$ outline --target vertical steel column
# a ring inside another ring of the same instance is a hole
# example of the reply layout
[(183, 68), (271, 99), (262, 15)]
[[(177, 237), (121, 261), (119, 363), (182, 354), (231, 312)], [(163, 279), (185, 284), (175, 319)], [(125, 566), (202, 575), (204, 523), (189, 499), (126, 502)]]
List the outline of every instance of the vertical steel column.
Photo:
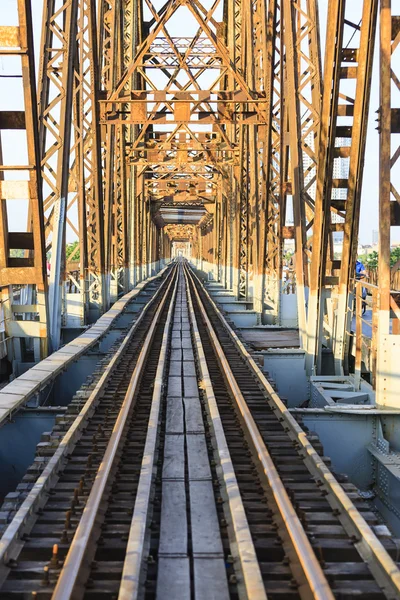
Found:
[[(104, 228), (104, 252), (105, 268), (107, 275), (107, 304), (115, 302), (118, 295), (118, 286), (114, 263), (115, 253), (115, 243), (114, 232), (116, 192), (115, 188), (116, 182), (115, 170), (116, 154), (116, 126), (111, 123), (101, 127), (101, 141), (103, 176)], [(111, 96), (118, 78), (118, 64), (119, 30), (118, 25), (121, 14), (119, 0), (100, 0), (98, 14), (98, 46), (99, 52), (98, 61), (101, 68), (101, 76), (99, 81), (102, 93), (107, 97)]]
[(254, 14), (256, 42), (255, 62), (256, 68), (256, 84), (260, 92), (265, 95), (265, 107), (266, 119), (264, 124), (258, 126), (257, 137), (258, 177), (258, 204), (256, 216), (257, 241), (254, 255), (254, 309), (261, 314), (261, 319), (264, 319), (265, 303), (267, 247), (267, 238), (268, 184), (271, 172), (272, 132), (274, 101), (274, 75), (276, 63), (276, 43), (278, 8), (277, 0), (270, 0), (267, 7), (267, 0), (259, 0)]
[(296, 287), (300, 340), (301, 348), (307, 348), (306, 303), (306, 287), (308, 287), (308, 272), (310, 252), (307, 236), (314, 217), (315, 187), (319, 134), (321, 99), (321, 63), (320, 56), (318, 6), (316, 0), (308, 0), (302, 4), (293, 0), (285, 0), (285, 35), (288, 102), (291, 192), (293, 201), (295, 252)]
[[(359, 213), (366, 131), (369, 105), (370, 82), (376, 17), (377, 0), (363, 0), (361, 27), (345, 17), (346, 0), (332, 0), (329, 5), (325, 62), (324, 87), (321, 114), (321, 123), (315, 208), (312, 242), (312, 255), (310, 275), (310, 296), (308, 317), (307, 373), (321, 372), (323, 343), (331, 345), (335, 358), (335, 373), (341, 374), (344, 348), (349, 281), (354, 270), (357, 242)], [(335, 260), (333, 254), (332, 235), (334, 231), (343, 231), (343, 247), (341, 260)], [(346, 158), (349, 166), (347, 178), (334, 178), (334, 160)], [(329, 340), (325, 334), (324, 319), (328, 300), (330, 304)], [(335, 197), (334, 190), (346, 190), (346, 199)], [(349, 79), (355, 82), (354, 91), (347, 89)], [(359, 30), (361, 35), (355, 37), (355, 47), (348, 47)], [(347, 139), (346, 143), (336, 146), (337, 139)], [(352, 125), (347, 124), (350, 116)]]
[[(68, 219), (70, 229), (79, 238), (83, 233), (75, 216), (68, 216), (68, 209), (76, 208), (76, 201), (68, 202), (70, 159), (71, 125), (73, 121), (73, 58), (76, 41), (77, 9), (77, 0), (68, 0), (64, 2), (53, 0), (49, 2), (45, 0), (43, 7), (42, 34), (39, 76), (39, 134), (44, 195), (45, 228), (47, 248), (51, 253), (50, 263), (49, 294), (50, 336), (53, 351), (58, 349), (60, 342), (62, 306), (62, 295), (65, 291), (66, 279), (66, 228)], [(80, 290), (80, 298), (83, 314), (84, 290)]]
[[(119, 293), (125, 293), (128, 289), (128, 272), (127, 267), (128, 259), (127, 236), (127, 190), (125, 125), (115, 126), (111, 123), (102, 128), (104, 135), (102, 140), (103, 156), (103, 163), (105, 167), (104, 197), (105, 201), (105, 252), (106, 270), (110, 273), (111, 301), (115, 301)], [(99, 27), (100, 31), (99, 60), (102, 66), (102, 76), (101, 80), (102, 88), (107, 97), (111, 96), (123, 72), (125, 53), (125, 41), (124, 37), (125, 29), (123, 8), (120, 0), (102, 0), (100, 7)]]
[(80, 182), (78, 192), (79, 202), (85, 215), (85, 228), (87, 240), (87, 256), (83, 258), (86, 263), (88, 288), (89, 320), (94, 322), (108, 307), (107, 296), (107, 283), (105, 264), (104, 231), (104, 212), (102, 186), (102, 173), (99, 116), (99, 78), (96, 15), (96, 4), (94, 0), (78, 0), (78, 20), (77, 43), (75, 66), (74, 92), (77, 109), (76, 119), (79, 125), (75, 142)]
[[(34, 348), (35, 360), (39, 360), (47, 355), (48, 347), (48, 317), (46, 264), (42, 183), (40, 159), (35, 71), (33, 47), (32, 17), (30, 0), (17, 0), (18, 25), (14, 26), (0, 26), (0, 47), (4, 48), (0, 54), (10, 59), (14, 73), (20, 59), (23, 106), (23, 111), (2, 111), (0, 115), (1, 119), (1, 130), (24, 131), (26, 147), (27, 165), (13, 165), (7, 155), (7, 147), (3, 153), (0, 146), (0, 284), (2, 288), (2, 303), (7, 302), (8, 319), (4, 324), (6, 336), (12, 338), (34, 338), (38, 346)], [(27, 200), (28, 216), (26, 232), (9, 232), (7, 209), (7, 202)], [(23, 290), (26, 285), (35, 286), (32, 296), (33, 304), (23, 306)], [(13, 344), (17, 359), (21, 360), (22, 344)], [(18, 179), (5, 180), (4, 175), (6, 171), (12, 171), (15, 177), (22, 176)], [(22, 321), (14, 318), (17, 314), (29, 317)], [(3, 79), (3, 94), (7, 93), (6, 83), (7, 79)], [(19, 286), (19, 303), (17, 297), (17, 290), (12, 286)], [(21, 145), (21, 138), (17, 137), (16, 144)]]
[(380, 97), (379, 120), (380, 145), (379, 198), (379, 260), (378, 267), (379, 305), (379, 319), (378, 323), (379, 335), (387, 335), (390, 331), (390, 292), (391, 286), (390, 257), (391, 225), (396, 224), (396, 212), (398, 217), (398, 211), (395, 203), (392, 204), (392, 192), (394, 198), (398, 197), (392, 181), (391, 170), (395, 163), (392, 164), (392, 132), (397, 121), (398, 111), (392, 110), (392, 79), (395, 75), (392, 63), (393, 42), (397, 42), (400, 37), (396, 32), (396, 26), (400, 18), (392, 17), (391, 0), (381, 0), (380, 17)]
[(400, 154), (400, 144), (398, 136), (400, 132), (400, 110), (398, 106), (399, 76), (400, 11), (397, 4), (397, 15), (394, 11), (391, 0), (381, 0), (380, 11), (380, 101), (378, 130), (380, 134), (379, 191), (379, 233), (378, 286), (379, 290), (378, 303), (378, 337), (376, 383), (376, 398), (378, 406), (399, 409), (400, 347), (400, 305), (398, 294), (391, 294), (391, 277), (400, 267), (399, 261), (390, 269), (391, 230), (392, 226), (400, 226), (400, 195), (398, 189), (398, 162)]
[[(333, 349), (335, 365), (335, 373), (340, 376), (343, 372), (343, 363), (345, 350), (349, 296), (351, 281), (354, 277), (357, 254), (361, 197), (367, 129), (368, 125), (372, 70), (375, 43), (378, 0), (364, 0), (359, 46), (356, 52), (348, 47), (343, 50), (343, 58), (345, 65), (342, 69), (348, 79), (355, 79), (356, 88), (354, 100), (349, 107), (338, 106), (338, 116), (344, 110), (346, 115), (352, 114), (351, 143), (349, 161), (348, 188), (345, 209), (345, 216), (342, 253), (340, 267), (337, 305), (337, 312), (333, 340)], [(356, 54), (357, 66), (353, 66), (354, 54)], [(346, 64), (346, 59), (352, 64)], [(352, 56), (348, 57), (349, 50)]]
[(271, 7), (269, 18), (269, 30), (273, 35), (272, 62), (273, 60), (273, 76), (269, 93), (271, 98), (272, 108), (272, 118), (268, 153), (267, 178), (267, 225), (265, 280), (265, 294), (264, 301), (266, 308), (266, 318), (268, 322), (279, 324), (280, 318), (280, 311), (282, 267), (282, 206), (284, 202), (284, 178), (285, 174), (284, 161), (284, 132), (285, 128), (284, 111), (284, 95), (283, 91), (285, 79), (284, 72), (283, 14), (281, 2), (275, 1)]

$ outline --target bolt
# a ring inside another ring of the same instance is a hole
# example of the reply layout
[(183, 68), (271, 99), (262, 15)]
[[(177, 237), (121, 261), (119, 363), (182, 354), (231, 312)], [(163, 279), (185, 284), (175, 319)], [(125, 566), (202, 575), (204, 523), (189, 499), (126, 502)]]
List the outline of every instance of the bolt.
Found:
[(48, 585), (49, 583), (49, 567), (47, 566), (46, 565), (43, 569), (43, 577), (41, 581), (41, 584), (44, 585)]
[(69, 540), (68, 535), (66, 530), (64, 529), (60, 539), (61, 543), (68, 544)]
[(57, 567), (59, 563), (58, 558), (58, 544), (54, 544), (52, 553), (53, 552), (50, 564), (53, 567)]
[(16, 559), (12, 558), (8, 560), (7, 566), (10, 568), (15, 568), (17, 566), (17, 562)]

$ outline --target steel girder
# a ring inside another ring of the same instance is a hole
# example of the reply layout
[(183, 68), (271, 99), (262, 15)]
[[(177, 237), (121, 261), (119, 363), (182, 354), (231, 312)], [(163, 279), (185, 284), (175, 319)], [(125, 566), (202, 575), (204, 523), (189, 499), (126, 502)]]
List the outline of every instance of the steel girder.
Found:
[(400, 267), (400, 259), (391, 267), (390, 260), (391, 238), (392, 227), (400, 226), (400, 196), (399, 192), (398, 163), (400, 152), (398, 137), (400, 130), (400, 112), (398, 101), (400, 87), (399, 80), (399, 69), (400, 15), (398, 6), (394, 7), (391, 0), (381, 0), (380, 9), (380, 107), (378, 113), (378, 129), (380, 136), (379, 161), (379, 239), (378, 280), (378, 304), (375, 322), (377, 326), (377, 347), (372, 348), (373, 359), (376, 363), (376, 378), (377, 404), (387, 408), (399, 408), (398, 394), (400, 371), (400, 337), (400, 294), (391, 291), (391, 277)]
[[(2, 139), (6, 131), (7, 142), (2, 150), (0, 141), (0, 189), (1, 193), (0, 230), (0, 278), (2, 309), (1, 327), (5, 334), (2, 347), (1, 358), (8, 354), (8, 359), (27, 360), (29, 351), (33, 350), (34, 360), (39, 360), (48, 354), (48, 317), (46, 263), (42, 186), (37, 118), (37, 107), (31, 6), (29, 0), (16, 0), (17, 23), (11, 26), (0, 26), (0, 53), (6, 73), (2, 85), (3, 95), (7, 97), (7, 82), (21, 81), (22, 110), (1, 111), (0, 116)], [(16, 201), (21, 208), (19, 228), (24, 218), (22, 206), (26, 207), (26, 231), (10, 232), (7, 203), (14, 204), (14, 211), (18, 211)], [(26, 157), (24, 164), (15, 164), (14, 149), (19, 148)], [(29, 347), (28, 338), (33, 338), (33, 348)], [(7, 179), (6, 172), (12, 173), (13, 179)]]
[[(104, 174), (105, 247), (106, 272), (110, 274), (110, 301), (114, 302), (117, 298), (119, 293), (127, 293), (129, 285), (128, 246), (127, 225), (127, 193), (126, 144), (127, 138), (125, 129), (111, 124), (103, 128), (102, 142)], [(125, 60), (126, 46), (130, 44), (130, 35), (127, 40), (128, 30), (123, 17), (130, 14), (127, 6), (125, 14), (120, 0), (103, 0), (99, 6), (99, 60), (101, 67), (101, 87), (105, 98), (112, 93), (125, 68)]]
[[(307, 353), (307, 373), (321, 372), (323, 345), (331, 346), (334, 355), (336, 374), (342, 374), (346, 336), (350, 279), (354, 273), (357, 245), (364, 154), (369, 106), (370, 88), (377, 10), (377, 0), (365, 0), (359, 4), (361, 25), (346, 18), (346, 0), (330, 0), (328, 16), (323, 98), (322, 99), (316, 195), (312, 242), (312, 255), (310, 273), (310, 296), (307, 323), (308, 344)], [(332, 234), (339, 231), (343, 232), (343, 249), (339, 260), (334, 260)], [(334, 177), (334, 160), (345, 157), (348, 161), (347, 177)], [(343, 190), (346, 197), (339, 198), (335, 190)], [(347, 84), (351, 79), (353, 86)]]
[[(79, 226), (76, 218), (71, 217), (71, 212), (76, 209), (75, 202), (68, 202), (70, 159), (71, 125), (73, 117), (73, 63), (76, 44), (78, 5), (77, 0), (58, 1), (44, 2), (39, 77), (39, 134), (42, 175), (44, 186), (44, 201), (46, 249), (51, 254), (50, 263), (49, 294), (50, 332), (52, 349), (57, 350), (60, 343), (63, 310), (62, 309), (62, 293), (65, 287), (67, 269), (65, 252), (67, 228), (79, 236)], [(81, 289), (80, 298), (82, 325), (84, 322), (84, 293)], [(82, 286), (83, 280), (77, 285)]]
[[(66, 279), (72, 280), (78, 298), (80, 325), (84, 325), (96, 319), (107, 307), (106, 292), (103, 223), (103, 199), (101, 183), (100, 136), (98, 112), (99, 88), (97, 73), (98, 72), (96, 6), (91, 0), (55, 0), (51, 2), (44, 1), (40, 65), (39, 102), (39, 127), (41, 158), (45, 196), (44, 203), (47, 249), (51, 252), (50, 295), (51, 334), (53, 349), (57, 349), (60, 341), (61, 326), (69, 323), (69, 302), (66, 290)], [(72, 254), (66, 260), (66, 244), (75, 237), (79, 240)], [(78, 275), (71, 273), (77, 269)]]
[(300, 344), (302, 348), (307, 349), (307, 289), (309, 285), (309, 267), (312, 239), (310, 232), (313, 225), (315, 205), (315, 186), (317, 170), (317, 156), (319, 141), (321, 95), (321, 60), (320, 53), (318, 7), (317, 0), (306, 0), (302, 2), (294, 2), (290, 0), (284, 0), (287, 94), (289, 129), (290, 167), (291, 193), (293, 200), (293, 215), (294, 223), (296, 287)]
[(80, 209), (81, 225), (81, 244), (83, 251), (81, 266), (87, 286), (88, 302), (88, 318), (90, 322), (98, 318), (108, 306), (107, 292), (108, 281), (106, 276), (103, 196), (99, 114), (99, 82), (96, 13), (96, 0), (79, 0), (78, 9), (78, 25), (76, 50), (74, 62), (74, 103), (76, 110), (75, 115), (74, 132), (75, 136), (73, 149), (76, 153), (75, 170), (76, 192)]
[[(357, 243), (362, 174), (378, 0), (359, 0), (360, 25), (345, 17), (350, 0), (330, 0), (323, 92), (320, 63), (317, 0), (221, 0), (208, 9), (199, 1), (169, 0), (159, 9), (146, 0), (151, 19), (145, 23), (142, 0), (53, 0), (45, 3), (39, 94), (39, 137), (34, 129), (28, 135), (32, 149), (38, 143), (45, 194), (44, 205), (47, 245), (52, 254), (50, 303), (53, 342), (56, 347), (61, 324), (59, 317), (60, 296), (58, 282), (71, 277), (81, 292), (82, 324), (98, 316), (117, 295), (151, 273), (149, 266), (171, 251), (171, 238), (158, 230), (152, 215), (162, 207), (205, 207), (209, 214), (192, 239), (199, 258), (215, 265), (215, 275), (241, 298), (252, 297), (256, 310), (271, 323), (281, 323), (282, 248), (285, 238), (295, 238), (299, 325), (309, 373), (320, 370), (323, 345), (332, 347), (336, 373), (342, 373), (345, 356), (349, 293)], [(389, 212), (392, 224), (398, 224), (398, 197), (392, 171), (398, 155), (390, 156), (390, 135), (397, 132), (397, 115), (390, 103), (390, 81), (397, 83), (389, 58), (397, 46), (398, 19), (392, 15), (389, 0), (381, 0), (381, 199), (380, 306), (387, 323), (399, 311), (389, 290)], [(195, 37), (169, 35), (168, 21), (183, 7), (199, 25)], [(68, 229), (80, 239), (80, 282), (69, 273), (64, 255)], [(3, 209), (4, 268), (10, 269), (9, 238)], [(333, 255), (332, 234), (343, 233), (343, 250), (339, 261)], [(348, 161), (348, 176), (334, 177), (335, 160)], [(294, 225), (287, 225), (289, 198), (293, 201)], [(219, 4), (223, 6), (223, 23), (214, 17)], [(164, 77), (165, 86), (151, 76), (153, 71)], [(24, 16), (30, 4), (18, 0)], [(208, 127), (207, 133), (196, 131), (197, 124)], [(40, 195), (33, 196), (40, 212)], [(203, 86), (202, 75), (208, 74), (208, 84)], [(39, 162), (34, 157), (30, 163), (36, 169)], [(307, 312), (307, 287), (311, 296)]]
[(400, 226), (400, 195), (398, 191), (399, 183), (395, 175), (400, 152), (400, 145), (395, 136), (400, 132), (400, 111), (396, 104), (396, 94), (400, 90), (399, 82), (398, 53), (397, 49), (400, 41), (400, 14), (395, 14), (390, 0), (381, 0), (380, 15), (380, 108), (378, 112), (378, 128), (380, 136), (380, 168), (379, 257), (379, 279), (378, 283), (380, 291), (379, 308), (379, 326), (382, 334), (388, 334), (390, 330), (390, 319), (394, 319), (394, 333), (398, 334), (400, 330), (397, 321), (400, 317), (400, 310), (394, 296), (391, 292), (391, 277), (400, 267), (400, 260), (390, 267), (390, 247), (392, 226)]

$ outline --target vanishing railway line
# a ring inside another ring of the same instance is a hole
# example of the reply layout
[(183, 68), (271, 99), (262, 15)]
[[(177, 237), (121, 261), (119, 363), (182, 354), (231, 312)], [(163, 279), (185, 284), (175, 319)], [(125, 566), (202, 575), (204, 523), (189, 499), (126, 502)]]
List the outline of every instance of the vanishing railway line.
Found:
[(339, 484), (317, 452), (323, 452), (318, 439), (304, 434), (222, 316), (193, 272), (183, 262), (175, 265), (130, 329), (87, 393), (73, 402), (67, 417), (54, 429), (46, 466), (35, 483), (32, 472), (28, 470), (26, 498), (0, 540), (0, 598), (141, 598), (163, 600), (250, 598), (399, 598), (398, 545), (350, 483)]

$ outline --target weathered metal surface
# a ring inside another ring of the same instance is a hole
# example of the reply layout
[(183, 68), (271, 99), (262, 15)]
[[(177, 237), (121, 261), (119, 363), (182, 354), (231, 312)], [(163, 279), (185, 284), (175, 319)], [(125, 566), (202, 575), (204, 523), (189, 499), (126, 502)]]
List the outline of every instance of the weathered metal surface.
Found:
[[(0, 148), (1, 209), (0, 214), (0, 281), (5, 332), (8, 339), (7, 353), (10, 360), (20, 355), (22, 346), (20, 337), (33, 336), (39, 341), (35, 359), (39, 360), (48, 354), (48, 316), (46, 262), (44, 238), (44, 221), (42, 192), (41, 161), (39, 148), (38, 121), (31, 4), (29, 0), (17, 0), (14, 7), (17, 26), (1, 26), (0, 54), (7, 73), (11, 67), (14, 77), (20, 79), (21, 87), (17, 88), (22, 98), (22, 111), (1, 111), (0, 116), (0, 130), (8, 130), (7, 147)], [(22, 325), (15, 327), (16, 317), (12, 311), (13, 297), (17, 291), (15, 286), (27, 286), (31, 286), (23, 297), (21, 293), (20, 303), (33, 304), (31, 296), (36, 295), (36, 303), (38, 307), (39, 323), (28, 329)], [(18, 245), (12, 242), (14, 233), (9, 230), (7, 204), (12, 201), (14, 205), (18, 200), (24, 200), (27, 207), (26, 219), (21, 228), (26, 232), (24, 236), (18, 235)], [(15, 165), (8, 149), (14, 145), (21, 146), (25, 164)], [(20, 177), (22, 181), (4, 181), (6, 170), (14, 170), (13, 177)], [(22, 256), (17, 258), (11, 255), (15, 248), (22, 252)], [(6, 94), (7, 84), (3, 78), (3, 93)]]
[[(346, 337), (348, 298), (351, 278), (357, 256), (358, 233), (363, 169), (369, 105), (377, 10), (377, 0), (366, 0), (357, 5), (361, 26), (348, 17), (349, 3), (338, 0), (329, 4), (328, 21), (328, 32), (325, 54), (324, 90), (322, 100), (315, 203), (310, 274), (310, 293), (307, 328), (308, 339), (307, 352), (307, 373), (321, 372), (322, 346), (327, 344), (333, 351), (335, 363), (335, 374), (342, 375)], [(346, 149), (348, 157), (347, 179), (334, 180), (334, 162), (337, 158), (337, 147)], [(333, 231), (343, 231), (343, 244), (340, 259), (334, 260)], [(344, 108), (352, 121), (343, 128), (341, 119)], [(355, 83), (351, 92), (342, 82), (350, 77)], [(346, 190), (345, 201), (334, 193), (337, 188)], [(334, 303), (335, 315), (329, 315), (328, 298)], [(348, 48), (348, 35), (355, 39), (354, 47)], [(325, 321), (332, 333), (325, 331)], [(357, 56), (357, 68), (352, 66)]]

